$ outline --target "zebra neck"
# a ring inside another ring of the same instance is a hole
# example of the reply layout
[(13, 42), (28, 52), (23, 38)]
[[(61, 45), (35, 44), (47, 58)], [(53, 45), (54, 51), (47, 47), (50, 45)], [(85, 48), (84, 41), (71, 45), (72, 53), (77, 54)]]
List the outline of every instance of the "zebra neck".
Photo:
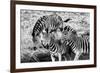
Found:
[(71, 34), (69, 38), (70, 39), (74, 41), (76, 41), (78, 37), (77, 35)]

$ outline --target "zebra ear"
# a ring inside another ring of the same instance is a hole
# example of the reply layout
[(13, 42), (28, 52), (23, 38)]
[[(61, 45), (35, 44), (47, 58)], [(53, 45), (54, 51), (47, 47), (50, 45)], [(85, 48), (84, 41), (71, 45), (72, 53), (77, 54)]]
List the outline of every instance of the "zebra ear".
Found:
[(68, 22), (69, 20), (73, 20), (69, 18), (65, 20), (64, 21), (64, 22)]

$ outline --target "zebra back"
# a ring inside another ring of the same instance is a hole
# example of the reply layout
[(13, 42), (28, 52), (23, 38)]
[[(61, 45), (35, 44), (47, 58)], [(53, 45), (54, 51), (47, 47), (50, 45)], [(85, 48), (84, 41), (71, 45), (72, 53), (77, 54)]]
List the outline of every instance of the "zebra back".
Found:
[[(90, 45), (88, 37), (76, 37), (76, 40), (72, 39), (68, 39), (63, 42), (63, 44), (65, 47), (70, 46), (71, 47), (71, 51), (75, 53), (80, 52), (86, 54), (84, 53), (89, 53)], [(67, 47), (67, 49), (68, 49), (68, 48)]]
[(64, 39), (63, 42), (63, 44), (65, 47), (70, 46), (73, 52), (75, 53), (80, 52), (85, 53), (89, 53), (90, 46), (89, 37), (90, 36), (82, 36), (82, 37), (77, 35), (77, 33), (74, 29), (69, 26), (66, 26), (63, 31), (64, 36), (65, 35), (63, 39)]

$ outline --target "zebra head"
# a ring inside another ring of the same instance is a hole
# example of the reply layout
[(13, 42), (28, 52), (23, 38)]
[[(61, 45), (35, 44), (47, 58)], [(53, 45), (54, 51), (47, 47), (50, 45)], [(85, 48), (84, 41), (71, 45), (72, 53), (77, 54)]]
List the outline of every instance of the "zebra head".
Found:
[(72, 27), (68, 25), (64, 27), (62, 32), (63, 36), (62, 39), (69, 39), (74, 36), (77, 36), (77, 31), (72, 28)]
[(49, 49), (49, 45), (52, 40), (52, 39), (56, 41), (56, 40), (60, 40), (62, 37), (62, 31), (61, 33), (60, 29), (56, 29), (52, 30), (54, 29), (50, 30), (47, 28), (46, 28), (44, 29), (43, 30), (40, 34), (40, 38), (38, 39), (40, 39), (40, 43), (45, 47), (43, 48)]
[(44, 28), (46, 29), (42, 29), (44, 30), (40, 33), (39, 37), (39, 41), (44, 47), (44, 48), (48, 49), (48, 45), (49, 45), (51, 39), (49, 38), (51, 38), (51, 34), (48, 32), (48, 28)]
[(61, 30), (58, 28), (58, 29), (52, 32), (51, 34), (53, 35), (50, 37), (56, 40), (60, 40), (61, 39), (63, 35)]
[(36, 37), (40, 35), (42, 32), (42, 31), (46, 30), (48, 35), (49, 31), (50, 33), (52, 29), (53, 30), (57, 29), (57, 28), (62, 26), (63, 24), (62, 18), (58, 15), (54, 13), (55, 14), (47, 15), (43, 16), (38, 19), (35, 24), (33, 28), (33, 34), (32, 32), (33, 42), (37, 41), (36, 40)]

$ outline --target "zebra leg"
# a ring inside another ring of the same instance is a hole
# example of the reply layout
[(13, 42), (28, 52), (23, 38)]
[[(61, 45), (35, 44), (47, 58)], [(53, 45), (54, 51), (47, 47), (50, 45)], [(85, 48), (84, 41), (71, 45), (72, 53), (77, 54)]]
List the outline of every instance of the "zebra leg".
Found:
[(55, 59), (53, 54), (51, 54), (51, 58), (52, 62), (55, 62)]
[(80, 52), (77, 52), (74, 58), (74, 60), (78, 60), (81, 54)]
[(58, 53), (59, 62), (60, 61), (62, 60), (62, 57), (60, 53)]
[(63, 56), (65, 61), (67, 61), (67, 59), (65, 55)]
[(66, 53), (67, 54), (63, 54), (64, 61), (66, 61), (71, 60), (71, 56), (70, 55)]
[(68, 60), (72, 60), (72, 59), (70, 55), (68, 55)]

